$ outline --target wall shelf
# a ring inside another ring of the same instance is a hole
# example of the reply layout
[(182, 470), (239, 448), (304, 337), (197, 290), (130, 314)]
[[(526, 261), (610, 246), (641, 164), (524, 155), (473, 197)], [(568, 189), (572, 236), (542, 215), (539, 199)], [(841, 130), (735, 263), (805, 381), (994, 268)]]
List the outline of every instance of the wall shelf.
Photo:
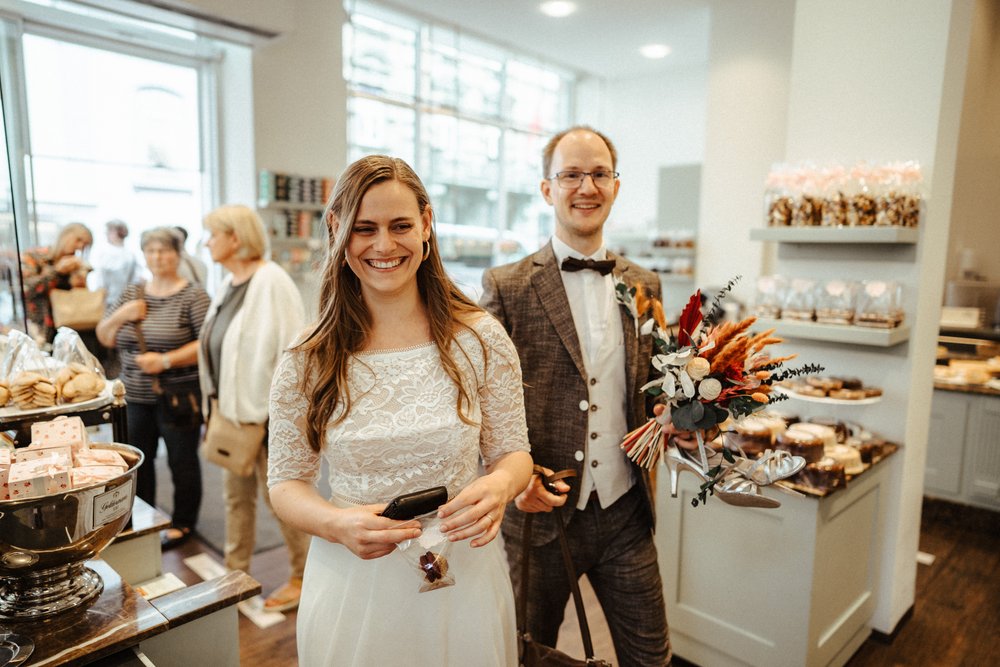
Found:
[(865, 345), (877, 347), (890, 347), (909, 340), (910, 328), (904, 325), (889, 329), (874, 328), (849, 325), (838, 325), (765, 318), (758, 318), (755, 326), (764, 329), (774, 328), (779, 336), (838, 343)]
[(846, 244), (869, 243), (898, 244), (914, 244), (918, 242), (919, 229), (912, 227), (853, 227), (849, 228), (831, 227), (768, 227), (750, 230), (750, 239), (758, 241), (773, 241), (791, 243), (842, 243)]
[(263, 200), (258, 202), (257, 209), (264, 210), (272, 210), (315, 211), (322, 212), (325, 208), (325, 204), (295, 202), (268, 200)]

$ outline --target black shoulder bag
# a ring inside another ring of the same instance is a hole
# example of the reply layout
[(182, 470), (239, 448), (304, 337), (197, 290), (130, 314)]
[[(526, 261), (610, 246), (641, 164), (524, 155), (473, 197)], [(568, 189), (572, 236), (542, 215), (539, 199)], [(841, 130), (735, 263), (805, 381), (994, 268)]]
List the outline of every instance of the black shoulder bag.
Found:
[[(519, 666), (524, 667), (611, 667), (610, 663), (594, 657), (593, 645), (575, 569), (571, 556), (563, 522), (560, 517), (556, 516), (560, 544), (569, 582), (577, 613), (586, 658), (582, 660), (570, 656), (556, 649), (534, 641), (526, 629), (527, 621), (527, 604), (531, 541), (531, 530), (533, 514), (528, 513), (525, 518), (522, 540), (521, 575), (521, 584), (517, 599)], [(541, 475), (546, 485), (558, 480), (576, 476), (576, 471), (569, 469), (554, 473), (550, 476), (544, 476), (539, 466), (535, 466), (535, 472)]]

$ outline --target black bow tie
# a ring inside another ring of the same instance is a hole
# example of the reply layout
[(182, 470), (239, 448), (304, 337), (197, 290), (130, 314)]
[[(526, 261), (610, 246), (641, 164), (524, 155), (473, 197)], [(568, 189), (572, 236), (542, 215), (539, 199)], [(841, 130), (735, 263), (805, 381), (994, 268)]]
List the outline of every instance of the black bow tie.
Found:
[(602, 275), (606, 275), (610, 273), (615, 266), (615, 260), (604, 260), (582, 259), (572, 257), (568, 257), (562, 261), (561, 267), (562, 271), (575, 272), (586, 269), (597, 271)]

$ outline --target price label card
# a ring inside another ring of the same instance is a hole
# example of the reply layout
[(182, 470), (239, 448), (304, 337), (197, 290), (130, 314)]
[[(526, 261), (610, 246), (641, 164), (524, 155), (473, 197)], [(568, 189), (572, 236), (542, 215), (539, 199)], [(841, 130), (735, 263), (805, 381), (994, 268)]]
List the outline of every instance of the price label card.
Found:
[(131, 508), (133, 495), (133, 480), (129, 479), (127, 482), (111, 490), (96, 496), (93, 501), (93, 523), (92, 530), (104, 525), (116, 519), (129, 512)]

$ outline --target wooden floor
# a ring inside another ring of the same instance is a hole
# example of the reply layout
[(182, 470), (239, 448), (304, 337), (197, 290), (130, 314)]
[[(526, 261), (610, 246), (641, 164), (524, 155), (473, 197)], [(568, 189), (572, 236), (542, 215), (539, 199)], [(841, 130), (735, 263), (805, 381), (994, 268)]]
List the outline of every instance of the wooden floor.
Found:
[[(976, 510), (925, 499), (919, 549), (935, 557), (933, 565), (918, 565), (915, 603), (910, 617), (898, 628), (894, 638), (870, 637), (848, 663), (848, 667), (916, 666), (973, 667), (1000, 664), (1000, 566), (1000, 513)], [(297, 665), (295, 643), (295, 616), (294, 612), (286, 614), (286, 621), (262, 630), (240, 614), (241, 664), (256, 667), (287, 667)], [(250, 574), (261, 583), (265, 595), (283, 583), (289, 574), (285, 548), (280, 547), (254, 556)], [(164, 554), (164, 568), (191, 585), (201, 579), (183, 564), (183, 558), (205, 552), (221, 559), (209, 546), (196, 539)], [(597, 655), (606, 659), (614, 659), (608, 630), (592, 593), (586, 585), (584, 593)], [(560, 647), (572, 654), (582, 655), (578, 632), (571, 604), (560, 637)], [(692, 664), (678, 659), (678, 664)]]

